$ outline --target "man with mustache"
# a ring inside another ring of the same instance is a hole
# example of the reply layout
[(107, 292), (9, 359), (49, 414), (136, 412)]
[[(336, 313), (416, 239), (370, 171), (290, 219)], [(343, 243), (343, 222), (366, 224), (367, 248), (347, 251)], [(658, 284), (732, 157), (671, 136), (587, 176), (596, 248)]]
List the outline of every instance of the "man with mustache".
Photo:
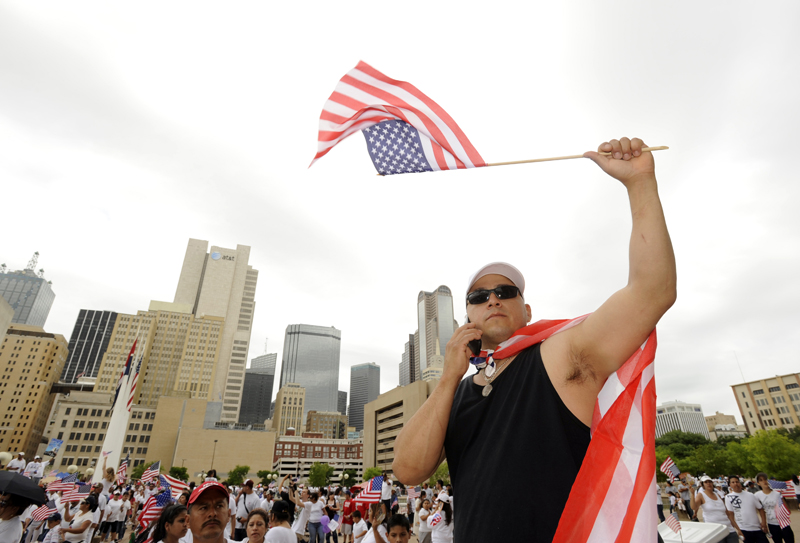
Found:
[(224, 529), (230, 518), (229, 503), (229, 493), (225, 486), (216, 481), (206, 481), (195, 489), (191, 494), (187, 504), (189, 513), (188, 519), (193, 541), (200, 543), (232, 543), (224, 535)]
[[(459, 515), (455, 515), (455, 541), (521, 541), (551, 542), (590, 443), (590, 428), (598, 395), (608, 377), (619, 369), (642, 344), (676, 299), (676, 269), (673, 251), (657, 189), (653, 158), (640, 139), (621, 138), (600, 144), (598, 151), (584, 154), (626, 188), (632, 217), (628, 282), (585, 319), (538, 343), (528, 345), (518, 333), (532, 320), (532, 309), (525, 300), (525, 281), (521, 272), (510, 264), (495, 262), (478, 269), (468, 282), (465, 302), (468, 322), (456, 330), (447, 344), (443, 372), (436, 388), (395, 439), (393, 471), (399, 481), (412, 486), (429, 478), (446, 458), (454, 488), (469, 488), (479, 481), (501, 482), (514, 472), (530, 467), (550, 473), (558, 483), (526, 500), (522, 524), (518, 497), (509, 492), (488, 504), (480, 494), (460, 493)], [(470, 233), (480, 248), (490, 254), (496, 236), (517, 236), (520, 250), (536, 255), (541, 267), (549, 266), (547, 256), (537, 251), (536, 235), (516, 231), (503, 214), (510, 202), (490, 200), (495, 221), (470, 221)], [(472, 356), (471, 342), (481, 340), (483, 353), (475, 359), (479, 371), (463, 380)], [(551, 204), (533, 202), (531, 213), (538, 207)], [(547, 230), (533, 234), (553, 236)], [(487, 355), (499, 351), (496, 360)], [(521, 197), (522, 191), (509, 197)]]

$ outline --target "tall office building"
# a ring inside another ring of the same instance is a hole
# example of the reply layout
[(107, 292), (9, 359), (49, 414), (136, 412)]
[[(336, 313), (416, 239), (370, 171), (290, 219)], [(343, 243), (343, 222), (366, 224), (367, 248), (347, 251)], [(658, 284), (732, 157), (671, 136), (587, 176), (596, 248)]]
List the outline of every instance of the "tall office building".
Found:
[(401, 362), (399, 368), (399, 386), (405, 386), (418, 380), (418, 368), (416, 368), (414, 334), (409, 334), (409, 341), (405, 343), (404, 351), (401, 358)]
[(287, 326), (285, 338), (280, 382), (282, 387), (289, 383), (296, 383), (305, 388), (306, 392), (305, 414), (310, 410), (330, 412), (338, 409), (338, 385), (341, 338), (341, 331), (335, 328), (301, 324)]
[(433, 364), (433, 357), (444, 351), (445, 347), (458, 325), (454, 319), (453, 300), (450, 289), (446, 286), (442, 285), (434, 292), (421, 291), (418, 296), (418, 306), (417, 310), (418, 322), (418, 329), (414, 337), (414, 351), (415, 379), (423, 379), (427, 368)]
[(250, 369), (264, 373), (275, 375), (276, 364), (277, 360), (277, 353), (268, 353), (263, 355), (258, 356), (251, 359)]
[(781, 428), (792, 429), (800, 424), (800, 373), (794, 373), (737, 384), (731, 386), (736, 398), (740, 413), (748, 432), (752, 434), (759, 430), (767, 430)]
[(14, 313), (13, 309), (4, 298), (0, 297), (0, 345), (2, 345), (6, 333), (11, 323)]
[(46, 333), (41, 327), (16, 324), (11, 324), (0, 347), (0, 365), (4, 370), (0, 379), (0, 411), (5, 415), (0, 430), (0, 450), (13, 452), (24, 452), (27, 458), (32, 458), (37, 451), (47, 424), (54, 397), (49, 391), (59, 377), (67, 356), (67, 341), (62, 335)]
[(139, 311), (136, 315), (118, 314), (114, 328), (95, 383), (94, 392), (114, 394), (121, 373), (135, 340), (137, 344), (136, 357), (143, 356), (134, 402), (144, 407), (155, 408), (161, 395), (175, 395), (220, 402), (219, 394), (214, 391), (215, 373), (222, 370), (218, 361), (221, 356), (220, 345), (225, 323), (223, 318), (211, 316), (200, 317), (193, 314), (189, 306), (165, 302), (152, 301), (148, 311)]
[(238, 422), (244, 424), (263, 424), (265, 420), (270, 419), (270, 408), (274, 375), (262, 372), (252, 369), (246, 369), (241, 404)]
[(358, 432), (364, 428), (364, 406), (368, 403), (377, 399), (380, 394), (380, 367), (373, 362), (369, 363), (351, 366), (350, 389), (350, 404), (348, 412), (349, 426), (354, 427)]
[(248, 264), (250, 246), (237, 245), (236, 250), (212, 246), (209, 250), (207, 241), (190, 239), (187, 249), (174, 300), (176, 304), (187, 305), (193, 315), (200, 317), (219, 317), (225, 320), (219, 337), (217, 366), (214, 372), (209, 395), (213, 402), (222, 399), (222, 422), (234, 422), (238, 420), (247, 355), (255, 306), (254, 299), (258, 276), (258, 271)]
[(38, 251), (24, 270), (12, 271), (7, 271), (4, 263), (0, 269), (0, 294), (10, 305), (14, 310), (13, 323), (24, 324), (34, 326), (43, 327), (46, 321), (53, 303), (55, 295), (51, 287), (51, 282), (43, 278), (44, 270), (34, 271), (38, 258)]
[(710, 439), (708, 429), (703, 415), (701, 406), (698, 404), (689, 404), (677, 401), (665, 402), (661, 405), (657, 406), (656, 421), (656, 439), (671, 431), (678, 430), (689, 433), (694, 433), (702, 435), (707, 439)]
[(79, 377), (87, 377), (96, 378), (104, 355), (107, 349), (117, 317), (117, 313), (109, 311), (83, 310), (79, 314), (69, 341), (69, 356), (61, 375), (61, 382), (68, 383), (75, 383)]
[(304, 406), (306, 398), (306, 390), (297, 383), (288, 383), (281, 387), (276, 397), (272, 427), (278, 434), (284, 435), (289, 428), (294, 428), (297, 434), (302, 433), (302, 428), (304, 421)]
[(338, 391), (338, 404), (337, 411), (341, 414), (347, 416), (347, 395), (348, 395), (346, 391)]

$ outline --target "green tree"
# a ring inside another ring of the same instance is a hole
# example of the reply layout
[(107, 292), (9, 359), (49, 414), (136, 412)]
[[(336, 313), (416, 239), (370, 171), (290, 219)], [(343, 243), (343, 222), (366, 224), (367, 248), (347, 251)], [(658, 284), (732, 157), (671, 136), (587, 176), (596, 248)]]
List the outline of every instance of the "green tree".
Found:
[(669, 446), (675, 444), (682, 444), (688, 446), (690, 450), (702, 445), (709, 443), (709, 440), (699, 434), (683, 432), (679, 430), (675, 430), (662, 435), (660, 438), (656, 439), (656, 446)]
[[(269, 485), (273, 480), (270, 476), (274, 474), (275, 475), (279, 475), (277, 471), (263, 470), (257, 472), (257, 476), (260, 478), (260, 483), (265, 487)], [(280, 476), (275, 479), (276, 484), (280, 480)]]
[(228, 472), (228, 477), (225, 481), (225, 484), (230, 485), (241, 485), (244, 481), (246, 477), (250, 470), (250, 467), (245, 465), (245, 466), (236, 465), (235, 468)]
[(383, 474), (383, 470), (377, 467), (370, 467), (365, 470), (363, 476), (364, 482), (374, 477), (379, 476)]
[(439, 479), (442, 479), (445, 485), (450, 484), (450, 478), (449, 469), (447, 461), (444, 461), (436, 470), (430, 478), (428, 482), (431, 487), (435, 487), (436, 484)]
[(698, 475), (703, 473), (715, 477), (718, 475), (728, 473), (729, 463), (726, 449), (711, 443), (702, 445), (695, 449), (693, 456), (691, 458), (691, 464), (688, 468), (693, 473)]
[(726, 449), (729, 465), (729, 474), (736, 474), (749, 476), (754, 475), (757, 471), (753, 464), (751, 455), (745, 444), (748, 440), (741, 442), (731, 442), (727, 444)]
[(331, 479), (331, 477), (334, 471), (334, 467), (326, 463), (315, 462), (310, 468), (308, 481), (310, 486), (317, 487), (323, 487), (328, 485)]
[[(340, 480), (343, 486), (349, 487), (362, 481), (358, 481), (358, 475), (357, 470), (353, 469), (344, 469)], [(343, 476), (345, 475), (349, 476), (346, 478)]]
[(181, 480), (181, 481), (188, 482), (189, 477), (188, 468), (174, 466), (170, 468), (169, 473), (170, 476)]
[(736, 436), (732, 435), (723, 435), (718, 437), (716, 443), (721, 446), (727, 446), (728, 443), (734, 442), (741, 443), (745, 438), (740, 438)]
[[(744, 446), (750, 454), (754, 470), (766, 472), (771, 477), (781, 480), (786, 480), (796, 473), (797, 466), (800, 462), (800, 445), (788, 438), (788, 436), (774, 431), (759, 431), (745, 442)], [(755, 475), (753, 472), (748, 475)]]

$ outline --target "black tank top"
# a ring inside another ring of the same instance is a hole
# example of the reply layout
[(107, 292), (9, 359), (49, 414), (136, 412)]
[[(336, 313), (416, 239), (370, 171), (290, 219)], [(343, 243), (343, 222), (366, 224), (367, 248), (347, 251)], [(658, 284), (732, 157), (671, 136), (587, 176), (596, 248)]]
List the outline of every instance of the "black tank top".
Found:
[(471, 376), (461, 381), (455, 395), (445, 440), (445, 448), (454, 494), (455, 541), (517, 541), (550, 543), (590, 441), (590, 429), (571, 413), (558, 395), (545, 370), (538, 344), (524, 351), (492, 382), (493, 390), (487, 398), (482, 395), (482, 386), (474, 384)]

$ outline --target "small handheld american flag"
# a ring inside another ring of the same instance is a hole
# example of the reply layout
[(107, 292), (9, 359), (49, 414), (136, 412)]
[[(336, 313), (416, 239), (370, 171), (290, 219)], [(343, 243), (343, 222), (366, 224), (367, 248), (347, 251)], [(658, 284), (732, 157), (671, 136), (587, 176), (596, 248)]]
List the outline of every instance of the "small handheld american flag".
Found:
[(377, 476), (365, 483), (363, 490), (354, 500), (358, 503), (376, 503), (380, 502), (381, 491), (384, 479), (383, 476)]
[(146, 483), (151, 481), (157, 477), (160, 473), (160, 461), (157, 461), (149, 467), (144, 471), (141, 478), (141, 482)]
[(676, 533), (680, 532), (681, 528), (681, 524), (677, 518), (673, 513), (667, 516), (666, 521), (665, 521), (667, 525), (672, 531)]
[(782, 499), (779, 505), (776, 509), (775, 512), (780, 528), (783, 529), (791, 525), (791, 520), (790, 513)]
[(680, 475), (680, 471), (669, 455), (659, 469), (662, 473), (666, 474), (670, 481), (670, 482), (674, 482)]

